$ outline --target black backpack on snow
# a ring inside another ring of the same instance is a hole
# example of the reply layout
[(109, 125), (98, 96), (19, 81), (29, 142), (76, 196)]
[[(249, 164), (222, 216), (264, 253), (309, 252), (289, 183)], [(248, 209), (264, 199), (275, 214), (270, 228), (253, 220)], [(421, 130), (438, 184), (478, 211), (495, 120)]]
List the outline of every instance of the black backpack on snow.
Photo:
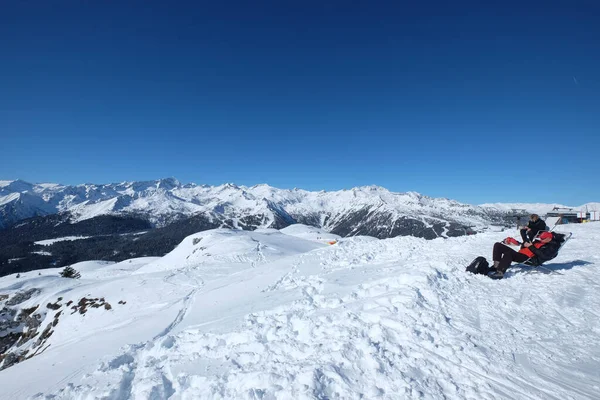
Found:
[(485, 257), (479, 256), (468, 265), (465, 272), (470, 272), (474, 274), (479, 274), (488, 275), (489, 272), (495, 271), (495, 269), (489, 267), (489, 264)]

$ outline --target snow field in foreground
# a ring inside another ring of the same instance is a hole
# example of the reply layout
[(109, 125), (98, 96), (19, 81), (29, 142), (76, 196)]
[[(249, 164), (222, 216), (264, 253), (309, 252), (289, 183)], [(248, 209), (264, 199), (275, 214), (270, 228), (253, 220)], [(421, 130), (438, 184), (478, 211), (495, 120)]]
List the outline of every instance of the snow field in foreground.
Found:
[(552, 272), (513, 268), (501, 282), (464, 273), (464, 268), (475, 256), (483, 255), (490, 259), (493, 243), (517, 232), (489, 232), (472, 236), (428, 241), (407, 236), (384, 240), (362, 237), (342, 239), (333, 247), (275, 232), (208, 231), (190, 236), (175, 250), (161, 259), (139, 259), (111, 265), (81, 264), (82, 280), (74, 281), (27, 273), (18, 281), (12, 276), (0, 278), (0, 294), (41, 286), (44, 303), (60, 294), (66, 299), (88, 295), (104, 297), (114, 305), (120, 299), (127, 303), (111, 310), (91, 310), (86, 315), (70, 314), (58, 324), (46, 352), (0, 372), (1, 398), (79, 399), (98, 398), (135, 399), (326, 399), (382, 398), (459, 399), (600, 399), (600, 315), (600, 292), (596, 277), (600, 254), (600, 223), (560, 226), (575, 233), (558, 257), (546, 265)]

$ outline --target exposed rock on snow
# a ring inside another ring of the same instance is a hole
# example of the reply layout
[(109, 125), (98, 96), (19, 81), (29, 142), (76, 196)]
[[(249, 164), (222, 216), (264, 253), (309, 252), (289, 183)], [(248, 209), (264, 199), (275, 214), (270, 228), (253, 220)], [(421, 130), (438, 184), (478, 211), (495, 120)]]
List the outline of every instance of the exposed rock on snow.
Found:
[[(83, 316), (91, 308), (102, 308), (107, 311), (112, 309), (111, 305), (102, 298), (82, 298), (72, 307), (73, 300), (67, 302), (63, 310), (62, 297), (58, 297), (54, 302), (48, 302), (44, 308), (36, 304), (28, 308), (15, 307), (39, 295), (42, 291), (36, 287), (23, 292), (17, 292), (0, 310), (0, 371), (40, 354), (47, 349), (46, 343), (53, 334), (63, 312), (69, 306), (72, 314), (78, 313)], [(0, 302), (6, 300), (9, 296), (3, 294), (0, 298)], [(52, 316), (47, 315), (54, 311), (58, 311)], [(39, 332), (42, 326), (46, 327)]]
[(23, 303), (25, 301), (30, 299), (34, 296), (40, 294), (41, 290), (37, 288), (31, 288), (31, 289), (21, 292), (16, 293), (13, 297), (9, 299), (6, 303), (7, 306), (12, 306)]

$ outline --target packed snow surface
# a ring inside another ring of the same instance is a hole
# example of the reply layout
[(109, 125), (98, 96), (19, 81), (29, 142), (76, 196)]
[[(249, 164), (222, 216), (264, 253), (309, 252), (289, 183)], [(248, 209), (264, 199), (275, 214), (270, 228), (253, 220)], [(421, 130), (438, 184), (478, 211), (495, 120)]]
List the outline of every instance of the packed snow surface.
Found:
[(305, 225), (301, 224), (294, 224), (282, 229), (281, 228), (281, 232), (287, 235), (295, 236), (304, 239), (328, 243), (334, 242), (342, 238), (338, 235), (332, 234), (328, 232), (323, 229)]
[[(0, 278), (0, 294), (12, 295), (36, 287), (42, 292), (21, 304), (25, 307), (76, 301), (84, 297), (101, 297), (113, 307), (89, 309), (86, 314), (63, 312), (44, 352), (0, 372), (0, 399), (307, 399), (600, 399), (600, 285), (598, 281), (600, 223), (558, 226), (557, 230), (574, 232), (558, 257), (546, 264), (547, 270), (514, 267), (501, 282), (464, 273), (465, 266), (479, 254), (490, 258), (493, 244), (517, 231), (490, 231), (472, 236), (430, 240), (408, 237), (379, 240), (368, 237), (343, 238), (333, 245), (318, 242), (310, 233), (312, 228), (299, 226), (282, 231), (266, 230), (255, 232), (216, 230), (191, 235), (166, 257), (135, 259), (117, 263), (93, 261), (73, 265), (83, 276), (78, 280), (60, 278), (57, 270), (34, 271)], [(48, 310), (47, 318), (51, 321), (55, 312)]]

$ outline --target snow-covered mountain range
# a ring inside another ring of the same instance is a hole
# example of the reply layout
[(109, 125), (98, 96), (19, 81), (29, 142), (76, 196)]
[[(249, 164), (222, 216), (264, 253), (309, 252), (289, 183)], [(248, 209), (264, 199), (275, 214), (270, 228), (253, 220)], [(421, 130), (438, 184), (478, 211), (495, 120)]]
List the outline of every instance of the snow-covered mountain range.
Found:
[(410, 235), (428, 238), (463, 235), (469, 227), (475, 229), (494, 223), (502, 223), (505, 216), (517, 209), (532, 211), (548, 210), (557, 205), (497, 204), (474, 206), (443, 198), (431, 198), (414, 192), (394, 193), (377, 186), (358, 187), (349, 190), (312, 192), (298, 189), (285, 190), (263, 185), (249, 187), (226, 184), (218, 186), (183, 184), (172, 178), (151, 181), (108, 184), (86, 184), (74, 186), (47, 183), (33, 184), (19, 180), (11, 181), (0, 181), (0, 228), (9, 226), (25, 218), (58, 213), (70, 213), (74, 222), (108, 214), (140, 216), (159, 226), (194, 215), (201, 215), (222, 225), (245, 229), (266, 228), (282, 228), (293, 223), (302, 223), (323, 228), (342, 236), (362, 234), (381, 238), (402, 235)]

